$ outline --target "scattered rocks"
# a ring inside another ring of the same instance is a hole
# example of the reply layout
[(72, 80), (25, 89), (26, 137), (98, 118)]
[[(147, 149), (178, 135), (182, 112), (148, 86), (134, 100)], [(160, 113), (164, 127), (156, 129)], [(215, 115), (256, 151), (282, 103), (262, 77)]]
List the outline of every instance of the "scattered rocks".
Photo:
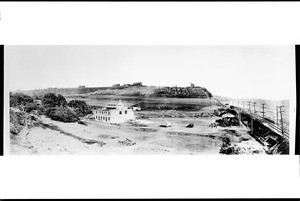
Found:
[(99, 138), (108, 139), (115, 139), (120, 138), (118, 136), (114, 136), (103, 134), (98, 135)]
[(151, 128), (137, 128), (133, 130), (139, 131), (152, 132), (157, 132), (157, 129)]
[(123, 141), (119, 140), (118, 143), (118, 144), (126, 146), (132, 146), (136, 144), (136, 143), (126, 138), (127, 139)]
[(193, 123), (190, 123), (186, 125), (187, 128), (191, 128), (195, 126), (194, 125)]
[(144, 121), (140, 120), (130, 120), (126, 122), (131, 126), (140, 127), (147, 127), (149, 126), (145, 124)]
[(166, 124), (161, 124), (160, 127), (171, 127), (173, 125), (170, 123), (164, 123)]
[(83, 121), (79, 120), (78, 119), (77, 123), (80, 124), (87, 126), (87, 123)]
[(225, 117), (221, 119), (217, 119), (215, 122), (217, 123), (217, 126), (225, 127), (238, 126), (240, 125), (239, 121), (237, 117)]
[(223, 137), (222, 139), (222, 143), (223, 142), (219, 153), (229, 155), (234, 155), (251, 154), (265, 154), (265, 152), (262, 148), (252, 145), (254, 144), (249, 144), (239, 143), (231, 144), (231, 142), (229, 138), (227, 137)]

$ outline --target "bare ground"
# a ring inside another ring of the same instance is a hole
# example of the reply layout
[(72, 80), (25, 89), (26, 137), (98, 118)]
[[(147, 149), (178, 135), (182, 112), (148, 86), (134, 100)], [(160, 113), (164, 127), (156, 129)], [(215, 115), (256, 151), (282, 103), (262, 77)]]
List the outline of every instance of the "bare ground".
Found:
[[(239, 149), (241, 154), (265, 154), (263, 147), (249, 135), (247, 133), (247, 128), (243, 126), (239, 126), (211, 128), (209, 124), (214, 122), (218, 117), (211, 115), (204, 115), (204, 117), (195, 114), (200, 112), (159, 111), (157, 112), (145, 111), (136, 112), (137, 121), (118, 124), (109, 124), (97, 122), (86, 118), (82, 118), (88, 124), (86, 125), (75, 123), (65, 123), (52, 120), (43, 116), (39, 125), (31, 128), (24, 128), (17, 136), (11, 135), (11, 154), (17, 155), (21, 154), (32, 155), (51, 155), (68, 154), (87, 155), (94, 154), (98, 155), (107, 154), (115, 154), (119, 155), (126, 154), (176, 154), (180, 155), (201, 154), (220, 154), (220, 150), (224, 143), (224, 139), (228, 139), (232, 145)], [(201, 110), (201, 113), (209, 114), (213, 111), (214, 107), (206, 107)], [(170, 127), (160, 127), (159, 125), (167, 121), (173, 125)], [(191, 128), (184, 127), (189, 123), (193, 123), (195, 127)]]

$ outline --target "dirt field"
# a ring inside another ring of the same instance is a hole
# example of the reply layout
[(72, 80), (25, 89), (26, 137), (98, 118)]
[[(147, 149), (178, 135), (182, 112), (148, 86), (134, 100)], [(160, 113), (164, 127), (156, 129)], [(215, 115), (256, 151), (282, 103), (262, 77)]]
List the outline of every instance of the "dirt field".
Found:
[[(19, 135), (11, 136), (11, 154), (57, 155), (62, 154), (70, 154), (87, 155), (94, 154), (98, 155), (107, 154), (127, 155), (134, 154), (174, 154), (178, 155), (203, 154), (220, 154), (220, 150), (226, 140), (239, 150), (239, 154), (264, 154), (263, 148), (260, 144), (247, 134), (247, 128), (243, 126), (222, 127), (212, 128), (208, 126), (219, 117), (211, 115), (216, 106), (204, 107), (201, 111), (195, 112), (165, 111), (139, 111), (135, 113), (137, 120), (120, 124), (110, 124), (97, 122), (91, 119), (83, 118), (87, 125), (83, 125), (76, 123), (64, 123), (52, 120), (43, 116), (41, 125), (31, 128), (24, 128)], [(172, 127), (159, 127), (163, 123), (171, 123)], [(191, 128), (185, 127), (189, 123), (193, 123), (195, 127)], [(206, 115), (199, 116), (200, 112)]]

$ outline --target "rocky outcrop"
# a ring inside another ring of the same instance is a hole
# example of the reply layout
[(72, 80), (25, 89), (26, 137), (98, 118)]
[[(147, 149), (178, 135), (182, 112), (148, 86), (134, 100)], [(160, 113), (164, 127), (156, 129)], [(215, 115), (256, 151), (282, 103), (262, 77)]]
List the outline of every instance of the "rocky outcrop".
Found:
[(159, 97), (166, 97), (185, 98), (205, 98), (212, 97), (212, 94), (206, 89), (202, 87), (163, 87), (155, 90), (155, 92), (150, 96)]

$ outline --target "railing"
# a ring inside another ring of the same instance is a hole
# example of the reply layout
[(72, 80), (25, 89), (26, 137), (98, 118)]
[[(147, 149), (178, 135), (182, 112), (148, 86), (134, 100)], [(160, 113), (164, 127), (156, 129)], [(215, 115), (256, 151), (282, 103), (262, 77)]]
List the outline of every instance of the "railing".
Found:
[[(281, 127), (276, 124), (271, 122), (264, 117), (261, 116), (251, 112), (251, 111), (246, 110), (240, 107), (234, 106), (234, 110), (235, 109), (241, 112), (245, 113), (251, 117), (252, 118), (258, 121), (275, 132), (281, 136), (282, 136), (286, 139), (289, 139), (289, 133), (282, 128), (284, 126), (281, 126)], [(219, 100), (215, 98), (213, 99), (215, 100), (221, 104), (224, 107), (230, 108), (230, 105), (226, 106), (226, 104), (224, 104)]]

